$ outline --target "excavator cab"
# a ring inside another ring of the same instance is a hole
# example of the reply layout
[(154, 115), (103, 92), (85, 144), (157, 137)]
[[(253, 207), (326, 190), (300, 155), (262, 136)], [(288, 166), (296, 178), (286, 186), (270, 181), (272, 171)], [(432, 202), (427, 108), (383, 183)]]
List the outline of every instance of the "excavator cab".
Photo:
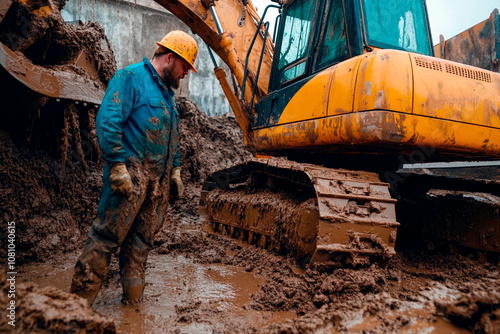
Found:
[(360, 1), (348, 0), (332, 0), (324, 1), (296, 0), (287, 3), (283, 9), (283, 19), (279, 27), (273, 71), (270, 90), (274, 91), (315, 74), (328, 67), (348, 59), (376, 49), (393, 49), (407, 51), (432, 56), (433, 51), (425, 1), (414, 0), (410, 1), (396, 0), (386, 1), (364, 0)]

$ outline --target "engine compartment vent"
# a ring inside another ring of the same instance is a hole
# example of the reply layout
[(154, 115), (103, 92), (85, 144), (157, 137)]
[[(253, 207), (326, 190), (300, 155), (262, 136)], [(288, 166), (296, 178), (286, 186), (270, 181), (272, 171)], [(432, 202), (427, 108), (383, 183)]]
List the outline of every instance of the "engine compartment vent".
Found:
[(433, 70), (440, 71), (459, 76), (475, 80), (491, 83), (492, 79), (490, 74), (484, 71), (472, 69), (463, 66), (451, 64), (444, 64), (439, 61), (427, 59), (423, 57), (414, 57), (417, 66)]
[(474, 70), (460, 66), (448, 64), (446, 64), (446, 72), (468, 78), (472, 79), (491, 83), (492, 82), (490, 74), (482, 71), (476, 70)]
[(417, 65), (418, 66), (434, 70), (441, 71), (443, 70), (442, 65), (440, 62), (436, 61), (430, 61), (420, 57), (415, 57), (415, 61)]

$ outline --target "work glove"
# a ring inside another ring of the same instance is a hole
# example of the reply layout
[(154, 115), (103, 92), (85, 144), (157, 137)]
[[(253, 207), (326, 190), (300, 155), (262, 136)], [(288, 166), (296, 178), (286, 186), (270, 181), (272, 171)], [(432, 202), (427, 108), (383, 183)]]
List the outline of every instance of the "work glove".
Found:
[(130, 200), (132, 196), (133, 183), (132, 182), (131, 177), (129, 173), (125, 164), (123, 163), (119, 163), (111, 167), (110, 174), (110, 184), (113, 191), (127, 196), (127, 199)]
[(182, 199), (182, 198), (184, 194), (185, 188), (182, 182), (181, 175), (181, 167), (174, 167), (171, 172), (171, 183), (172, 185), (175, 189), (177, 193), (177, 199)]

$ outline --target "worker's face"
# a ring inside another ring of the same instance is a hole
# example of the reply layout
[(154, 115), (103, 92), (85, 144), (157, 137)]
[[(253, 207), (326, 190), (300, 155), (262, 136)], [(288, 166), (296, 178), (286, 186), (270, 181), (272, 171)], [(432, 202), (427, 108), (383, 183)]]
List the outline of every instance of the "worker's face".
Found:
[(180, 84), (180, 80), (184, 78), (188, 74), (190, 67), (188, 63), (183, 59), (170, 53), (166, 55), (165, 63), (166, 61), (166, 66), (164, 67), (163, 74), (164, 77), (162, 78), (166, 84), (175, 89), (179, 88)]

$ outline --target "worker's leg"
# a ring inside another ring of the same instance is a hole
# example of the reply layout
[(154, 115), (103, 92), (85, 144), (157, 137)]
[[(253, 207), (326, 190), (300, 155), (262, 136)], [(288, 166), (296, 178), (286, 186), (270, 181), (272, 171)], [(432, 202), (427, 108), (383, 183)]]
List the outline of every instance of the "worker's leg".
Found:
[(123, 297), (122, 301), (125, 303), (137, 303), (142, 299), (145, 283), (145, 273), (148, 254), (153, 245), (154, 237), (163, 224), (164, 216), (166, 212), (166, 201), (163, 201), (164, 195), (168, 193), (168, 186), (162, 190), (163, 194), (159, 194), (158, 184), (153, 184), (153, 188), (143, 204), (130, 230), (121, 247), (120, 254), (120, 269), (123, 292)]
[(97, 216), (89, 232), (89, 236), (85, 243), (84, 248), (76, 264), (74, 274), (70, 291), (87, 299), (91, 305), (92, 305), (109, 270), (111, 254), (115, 252), (124, 240), (133, 222), (139, 208), (144, 200), (144, 196), (140, 196), (138, 192), (134, 193), (132, 198), (129, 202), (125, 196), (113, 192), (108, 182), (104, 182), (101, 192), (101, 197), (97, 212)]

